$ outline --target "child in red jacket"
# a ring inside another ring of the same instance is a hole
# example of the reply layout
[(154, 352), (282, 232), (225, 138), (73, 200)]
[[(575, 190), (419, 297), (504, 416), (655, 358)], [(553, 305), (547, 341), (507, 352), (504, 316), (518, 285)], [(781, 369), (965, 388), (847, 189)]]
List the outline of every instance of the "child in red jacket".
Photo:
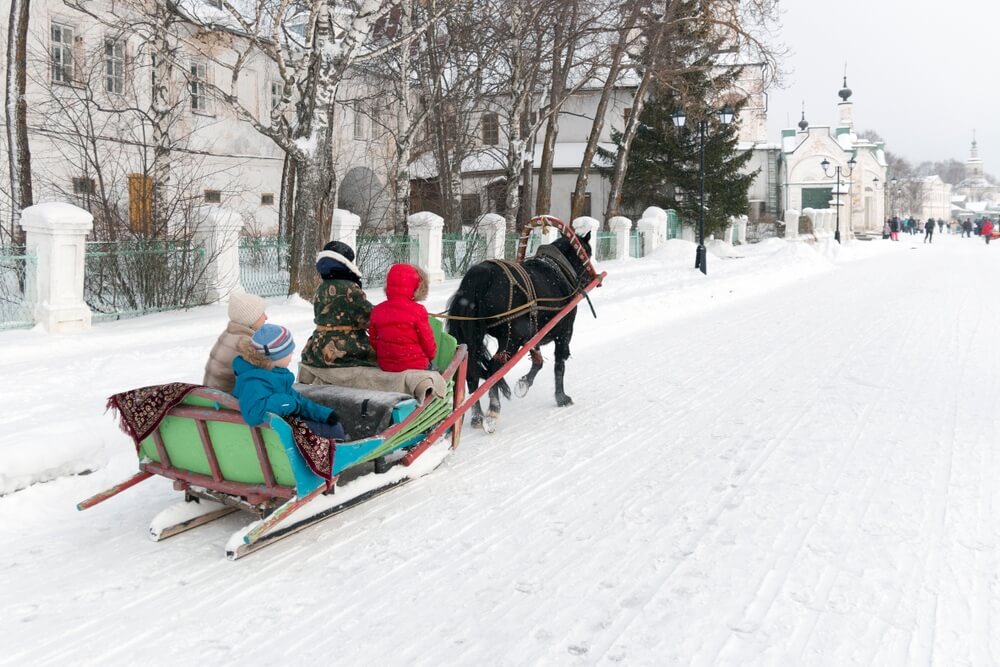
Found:
[(428, 290), (428, 281), (426, 273), (418, 267), (407, 264), (395, 264), (388, 271), (385, 290), (388, 300), (372, 308), (368, 332), (370, 342), (376, 353), (379, 369), (390, 372), (429, 369), (436, 354), (436, 344), (428, 320), (428, 314), (425, 308), (417, 302), (426, 298)]

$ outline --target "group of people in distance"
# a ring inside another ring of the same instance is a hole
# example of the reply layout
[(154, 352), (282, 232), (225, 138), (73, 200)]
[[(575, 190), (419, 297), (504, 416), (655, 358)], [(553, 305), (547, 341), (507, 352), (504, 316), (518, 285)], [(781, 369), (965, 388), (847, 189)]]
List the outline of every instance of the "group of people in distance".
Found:
[[(314, 298), (314, 330), (302, 351), (302, 363), (319, 368), (362, 366), (377, 367), (384, 371), (431, 370), (437, 349), (426, 309), (419, 302), (427, 297), (428, 277), (421, 268), (407, 264), (395, 264), (389, 270), (385, 284), (386, 301), (373, 307), (362, 287), (362, 273), (354, 263), (355, 253), (347, 244), (333, 240), (317, 256), (316, 269), (322, 279)], [(250, 426), (262, 425), (268, 412), (285, 417), (299, 417), (318, 435), (343, 441), (346, 434), (335, 410), (309, 400), (293, 388), (294, 376), (288, 369), (296, 345), (287, 327), (267, 322), (263, 298), (239, 291), (231, 295), (228, 306), (229, 322), (210, 352), (203, 380), (204, 385), (230, 393), (237, 398), (242, 416)]]
[(924, 224), (913, 218), (900, 219), (897, 217), (893, 217), (886, 220), (883, 227), (882, 238), (898, 241), (900, 231), (916, 234), (922, 229), (924, 233), (923, 243), (932, 243), (935, 226), (942, 233), (946, 226), (950, 233), (960, 233), (964, 236), (971, 237), (974, 230), (976, 235), (984, 237), (986, 245), (990, 242), (993, 232), (996, 228), (992, 220), (986, 218), (975, 223), (968, 219), (961, 222), (953, 220), (946, 224), (944, 220), (929, 218)]

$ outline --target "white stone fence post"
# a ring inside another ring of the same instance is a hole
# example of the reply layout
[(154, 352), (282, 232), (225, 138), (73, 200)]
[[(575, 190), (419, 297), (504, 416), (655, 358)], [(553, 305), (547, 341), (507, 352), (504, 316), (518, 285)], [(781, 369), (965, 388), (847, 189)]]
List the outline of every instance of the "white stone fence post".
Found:
[(245, 222), (237, 211), (219, 206), (205, 206), (198, 209), (199, 221), (193, 235), (193, 240), (203, 246), (207, 262), (202, 279), (205, 288), (206, 302), (228, 302), (230, 294), (234, 291), (240, 289), (240, 266), (239, 249), (241, 233)]
[(785, 240), (799, 240), (799, 219), (801, 214), (798, 210), (790, 209), (785, 211), (784, 217), (785, 229)]
[(630, 250), (630, 234), (632, 225), (632, 221), (628, 218), (623, 216), (614, 216), (608, 222), (610, 230), (615, 234), (617, 253), (617, 259), (622, 260), (626, 260), (631, 259)]
[(89, 212), (67, 203), (43, 203), (23, 209), (20, 225), (26, 234), (27, 254), (38, 258), (34, 274), (28, 273), (26, 293), (32, 304), (34, 321), (43, 325), (48, 333), (62, 333), (86, 330), (91, 326), (92, 314), (84, 299), (85, 244), (87, 235), (92, 229), (93, 217)]
[(358, 250), (357, 241), (357, 236), (361, 223), (360, 216), (344, 209), (335, 209), (333, 213), (331, 226), (330, 241), (338, 241), (346, 244), (357, 254)]
[(407, 220), (410, 233), (418, 239), (419, 249), (420, 265), (427, 273), (430, 283), (439, 283), (444, 281), (445, 277), (442, 267), (443, 241), (442, 237), (444, 221), (442, 217), (427, 211), (422, 211), (410, 215)]
[(661, 208), (653, 206), (646, 209), (637, 223), (637, 228), (644, 236), (644, 256), (649, 254), (666, 241), (668, 218), (666, 212)]
[(487, 213), (480, 216), (477, 223), (478, 230), (486, 239), (486, 258), (491, 259), (503, 259), (505, 254), (506, 236), (506, 221), (504, 217), (494, 213)]

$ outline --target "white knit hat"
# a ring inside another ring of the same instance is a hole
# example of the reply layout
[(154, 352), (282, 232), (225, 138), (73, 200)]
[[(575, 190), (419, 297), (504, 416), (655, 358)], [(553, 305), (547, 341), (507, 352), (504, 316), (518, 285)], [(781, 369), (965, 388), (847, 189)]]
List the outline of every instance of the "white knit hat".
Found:
[(250, 327), (264, 314), (266, 305), (263, 299), (256, 295), (244, 292), (233, 292), (230, 296), (228, 306), (228, 315), (230, 320), (235, 323)]

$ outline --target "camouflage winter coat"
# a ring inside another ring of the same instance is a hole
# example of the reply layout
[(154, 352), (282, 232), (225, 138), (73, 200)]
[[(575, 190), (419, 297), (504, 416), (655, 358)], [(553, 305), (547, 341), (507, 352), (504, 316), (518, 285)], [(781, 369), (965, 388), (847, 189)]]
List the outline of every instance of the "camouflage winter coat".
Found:
[(315, 367), (326, 367), (375, 366), (375, 356), (369, 341), (367, 331), (372, 306), (361, 287), (354, 281), (343, 279), (325, 279), (317, 289), (314, 301), (314, 321), (316, 328), (302, 351), (301, 363)]

